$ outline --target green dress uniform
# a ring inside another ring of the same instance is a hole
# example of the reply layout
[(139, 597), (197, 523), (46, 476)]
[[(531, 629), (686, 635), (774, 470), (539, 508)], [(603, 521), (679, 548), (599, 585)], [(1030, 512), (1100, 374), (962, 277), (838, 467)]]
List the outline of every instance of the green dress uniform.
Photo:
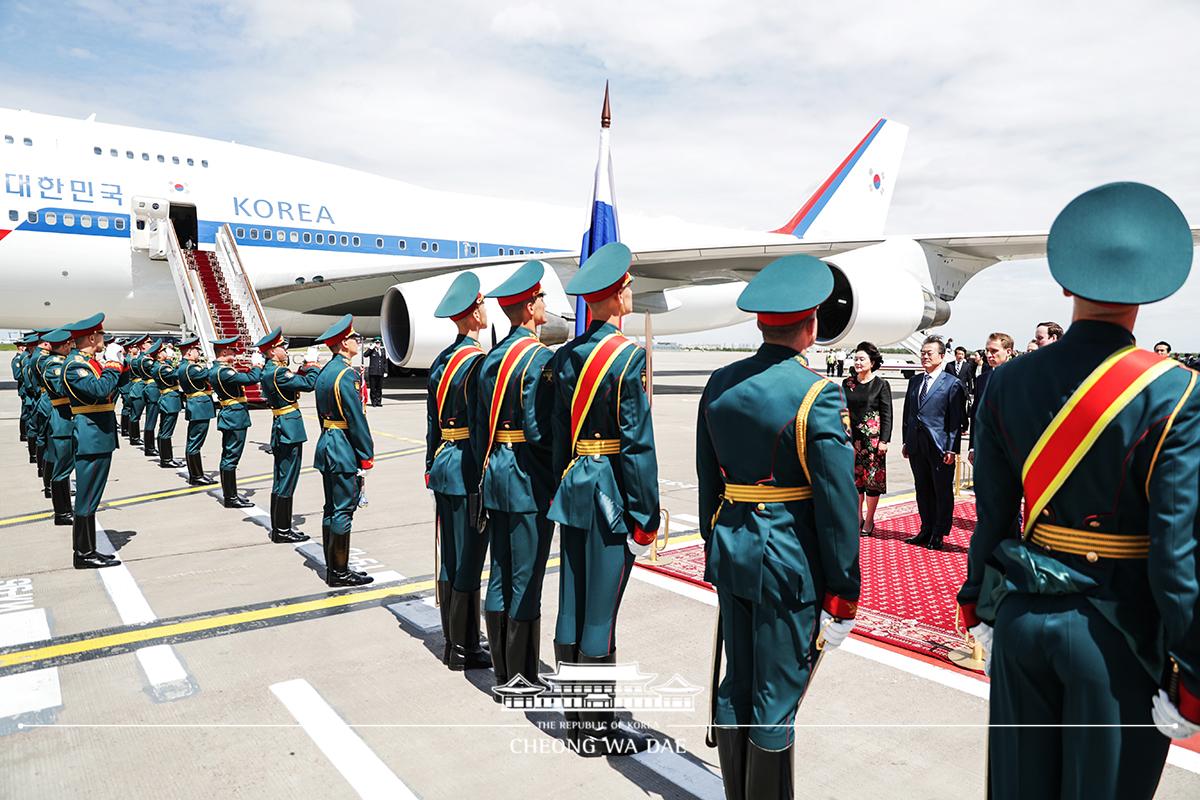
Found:
[[(244, 387), (260, 382), (261, 370), (256, 367), (244, 373), (226, 364), (218, 362), (211, 367), (208, 377), (209, 384), (214, 391), (220, 407), (217, 427), (222, 433), (222, 457), (219, 465), (224, 505), (229, 508), (245, 508), (254, 505), (251, 501), (237, 494), (236, 470), (246, 442), (247, 431), (251, 423)], [(215, 346), (229, 346), (236, 342), (237, 336), (213, 341)]]
[[(113, 451), (117, 448), (117, 425), (113, 399), (119, 384), (128, 377), (118, 361), (102, 363), (77, 352), (64, 365), (62, 378), (72, 413), (74, 430), (76, 494), (74, 499), (73, 542), (75, 569), (98, 568), (119, 564), (118, 559), (95, 551), (95, 516), (108, 476)], [(105, 316), (101, 313), (67, 326), (76, 339), (100, 329)]]
[(144, 455), (154, 457), (159, 455), (156, 443), (156, 430), (159, 412), (158, 403), (161, 393), (155, 380), (156, 364), (155, 356), (162, 346), (161, 340), (155, 339), (135, 361), (135, 374), (142, 380), (144, 410), (145, 416), (142, 433)]
[[(726, 670), (712, 694), (716, 737), (727, 798), (791, 798), (795, 714), (817, 663), (823, 615), (840, 621), (854, 618), (860, 590), (857, 496), (846, 406), (840, 385), (810, 370), (803, 355), (787, 345), (765, 342), (754, 355), (716, 371), (706, 385), (699, 404), (696, 453), (700, 521), (706, 556), (706, 579), (718, 590), (718, 647), (723, 647)], [(810, 256), (787, 256), (771, 263), (751, 281), (738, 301), (738, 308), (758, 314), (760, 329), (783, 328), (807, 322), (834, 287), (828, 266)]]
[[(16, 385), (18, 396), (21, 406), (18, 429), (19, 429), (19, 440), (23, 442), (27, 441), (26, 433), (27, 413), (23, 392), (21, 388), (23, 373), (23, 366), (26, 356), (25, 351), (18, 351), (10, 363), (13, 379)], [(24, 344), (22, 340), (20, 344)]]
[[(558, 663), (615, 664), (617, 613), (638, 552), (643, 552), (655, 540), (660, 522), (658, 475), (652, 419), (646, 389), (646, 352), (624, 336), (612, 324), (597, 320), (554, 354), (550, 364), (553, 391), (552, 430), (553, 474), (561, 477), (547, 518), (559, 523), (561, 555), (559, 609), (554, 640), (555, 656)], [(629, 282), (630, 250), (615, 241), (595, 251), (569, 283), (566, 291), (593, 303), (625, 289)], [(568, 744), (575, 748), (583, 736), (599, 741), (610, 754), (623, 754), (644, 748), (645, 741), (622, 730), (611, 711), (567, 712)]]
[[(1157, 715), (1160, 687), (1169, 690), (1169, 702), (1185, 720), (1200, 724), (1200, 549), (1196, 526), (1200, 464), (1200, 399), (1196, 374), (1171, 360), (1135, 347), (1131, 331), (1106, 321), (1082, 318), (1059, 341), (996, 369), (974, 419), (977, 521), (968, 556), (968, 576), (958, 596), (964, 620), (990, 652), (989, 794), (996, 798), (1149, 798), (1154, 794), (1169, 748)], [(1192, 258), (1191, 234), (1182, 214), (1165, 195), (1141, 184), (1112, 184), (1089, 191), (1067, 205), (1050, 230), (1047, 249), (1052, 275), (1074, 297), (1129, 307), (1166, 298), (1185, 281)]]
[(49, 349), (39, 347), (32, 358), (26, 375), (27, 391), (33, 399), (30, 417), (31, 426), (35, 436), (35, 452), (38, 476), (43, 480), (44, 492), (46, 496), (50, 496), (49, 485), (49, 474), (52, 469), (48, 469), (45, 460), (48, 443), (48, 419), (50, 407), (42, 376), (46, 359), (50, 356)]
[[(553, 352), (539, 343), (534, 332), (524, 327), (516, 327), (485, 356), (479, 370), (477, 394), (479, 405), (471, 427), (474, 451), (484, 455), (481, 500), (488, 513), (487, 533), (491, 547), (491, 567), (484, 616), (497, 685), (519, 674), (532, 684), (538, 683), (540, 626), (542, 586), (555, 525), (546, 517), (555, 487), (550, 446), (553, 389), (549, 364)], [(490, 294), (504, 307), (535, 301), (544, 268), (540, 261), (529, 261)], [(489, 442), (494, 411), (495, 434)], [(503, 372), (505, 387), (497, 388)]]
[[(301, 468), (303, 445), (307, 438), (299, 403), (300, 393), (314, 391), (320, 369), (314, 365), (305, 365), (297, 372), (292, 372), (285, 363), (269, 361), (262, 370), (261, 389), (273, 416), (271, 438), (270, 442), (273, 456), (273, 478), (271, 500), (271, 541), (278, 543), (293, 543), (307, 541), (308, 536), (292, 528), (292, 509), (293, 497)], [(283, 343), (282, 331), (277, 327), (255, 345), (264, 353)]]
[[(70, 407), (70, 401), (63, 383), (64, 363), (74, 356), (73, 352), (67, 355), (52, 354), (44, 360), (43, 381), (51, 407), (48, 416), (48, 445), (46, 463), (48, 471), (56, 525), (71, 525), (73, 521), (70, 491), (70, 477), (74, 470), (74, 425)], [(56, 344), (69, 341), (72, 334), (63, 328), (47, 334), (47, 341)]]
[[(141, 432), (141, 421), (145, 408), (145, 380), (141, 377), (139, 366), (141, 358), (140, 353), (130, 356), (125, 356), (125, 369), (129, 372), (130, 377), (126, 387), (125, 401), (129, 406), (128, 437), (131, 445), (138, 446), (143, 444)], [(130, 344), (144, 345), (149, 341), (149, 336), (141, 336)]]
[(184, 466), (184, 462), (174, 460), (172, 439), (179, 415), (183, 408), (183, 397), (176, 364), (164, 361), (158, 361), (153, 364), (151, 369), (156, 387), (159, 393), (158, 406), (159, 420), (158, 439), (159, 465), (163, 468), (175, 469)]
[[(492, 667), (491, 655), (479, 643), (480, 583), (488, 546), (487, 532), (479, 533), (471, 516), (468, 496), (475, 496), (479, 486), (480, 458), (472, 445), (471, 437), (477, 405), (478, 369), (484, 357), (477, 340), (460, 334), (432, 363), (429, 374), (427, 405), (426, 484), (434, 492), (437, 533), (440, 546), (440, 564), (437, 589), (446, 643), (444, 659), (451, 670)], [(478, 276), (466, 271), (456, 278), (435, 310), (435, 317), (457, 320), (473, 312), (480, 298)]]
[[(318, 375), (314, 392), (317, 411), (322, 429), (315, 451), (314, 466), (322, 475), (325, 501), (323, 511), (322, 528), (327, 584), (331, 586), (355, 586), (369, 583), (374, 579), (364, 573), (349, 568), (349, 553), (352, 519), (361, 495), (363, 474), (373, 466), (374, 452), (373, 441), (364, 412), (359, 378), (346, 357), (339, 353), (323, 366)], [(358, 335), (353, 331), (351, 315), (345, 315), (316, 341), (336, 348), (346, 337)]]
[[(123, 438), (127, 438), (129, 434), (129, 422), (131, 411), (131, 402), (129, 396), (133, 383), (128, 381), (121, 384), (118, 388), (118, 397), (120, 401), (119, 422), (119, 436)], [(128, 355), (122, 355), (122, 365), (127, 368), (128, 360)], [(123, 347), (127, 347), (133, 339), (132, 337), (121, 342)]]
[[(208, 434), (211, 422), (217, 415), (208, 379), (210, 369), (202, 364), (183, 361), (177, 369), (177, 378), (184, 396), (185, 404), (184, 413), (188, 423), (185, 459), (188, 471), (188, 483), (194, 485), (211, 485), (215, 482), (205, 474), (202, 462), (202, 448)], [(181, 350), (196, 345), (199, 341), (194, 337), (181, 343)]]
[(41, 398), (41, 390), (38, 376), (40, 363), (46, 352), (40, 345), (42, 332), (36, 331), (25, 339), (32, 348), (25, 361), (20, 391), (28, 406), (26, 425), (27, 443), (31, 463), (37, 466), (38, 477), (43, 477), (42, 457), (45, 443), (43, 431), (44, 415), (39, 405)]

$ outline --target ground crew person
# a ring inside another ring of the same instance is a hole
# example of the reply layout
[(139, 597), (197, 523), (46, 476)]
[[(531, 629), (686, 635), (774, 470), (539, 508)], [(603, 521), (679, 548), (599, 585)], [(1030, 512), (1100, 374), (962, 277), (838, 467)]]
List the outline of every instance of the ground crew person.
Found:
[(184, 359), (177, 369), (177, 378), (185, 399), (185, 417), (188, 421), (185, 460), (188, 472), (188, 483), (192, 485), (211, 485), (216, 482), (204, 472), (202, 460), (202, 448), (208, 434), (211, 421), (217, 416), (208, 380), (209, 370), (202, 362), (202, 351), (198, 337), (189, 337), (179, 344)]
[(349, 567), (350, 538), (353, 514), (357, 507), (366, 473), (373, 467), (374, 451), (373, 442), (363, 409), (360, 382), (351, 362), (361, 346), (362, 336), (353, 330), (353, 317), (347, 314), (327, 329), (316, 341), (327, 345), (334, 355), (321, 370), (314, 390), (317, 410), (322, 429), (315, 451), (314, 466), (322, 474), (325, 500), (323, 512), (322, 531), (326, 570), (326, 581), (329, 586), (357, 586), (372, 583), (373, 577)]
[(128, 436), (130, 444), (136, 447), (144, 445), (141, 434), (141, 419), (146, 407), (145, 394), (145, 381), (141, 376), (139, 368), (143, 348), (147, 347), (150, 340), (148, 335), (142, 335), (133, 339), (127, 346), (124, 361), (125, 369), (130, 374), (125, 389), (125, 401), (129, 406)]
[(1200, 549), (1196, 525), (1200, 460), (1200, 400), (1196, 373), (1163, 356), (1135, 347), (1133, 328), (1140, 305), (1168, 298), (1185, 282), (1194, 256), (1189, 225), (1176, 205), (1158, 190), (1136, 183), (1111, 183), (1086, 192), (1067, 205), (1052, 225), (1046, 245), (1051, 274), (1074, 303), (1074, 321), (1061, 340), (995, 369), (974, 420), (977, 520), (968, 555), (968, 576), (958, 596), (964, 621), (989, 654), (991, 682), (989, 753), (990, 795), (996, 798), (1151, 798), (1159, 780), (1171, 740), (1200, 734)]
[(260, 382), (261, 368), (265, 361), (257, 352), (251, 358), (252, 368), (247, 372), (240, 372), (233, 367), (238, 339), (237, 335), (211, 341), (216, 353), (216, 362), (210, 369), (208, 378), (219, 405), (218, 428), (222, 433), (222, 456), (219, 467), (224, 506), (228, 508), (247, 508), (253, 506), (253, 502), (240, 496), (237, 491), (236, 470), (246, 443), (247, 431), (251, 424), (244, 387)]
[[(554, 642), (558, 663), (615, 664), (617, 613), (634, 561), (656, 538), (660, 517), (656, 455), (646, 382), (646, 352), (620, 333), (621, 318), (632, 310), (631, 252), (624, 244), (613, 242), (597, 250), (570, 281), (566, 292), (585, 297), (591, 320), (584, 333), (557, 350), (551, 362), (554, 387), (553, 428), (554, 475), (562, 476), (548, 518), (560, 524), (562, 553), (559, 612)], [(609, 710), (568, 714), (568, 743), (590, 752), (597, 745), (607, 754), (621, 755), (645, 748), (647, 741), (622, 729)]]
[(95, 548), (96, 537), (95, 516), (108, 476), (113, 451), (117, 446), (117, 424), (113, 400), (119, 383), (128, 377), (123, 371), (122, 348), (114, 343), (104, 348), (102, 362), (95, 357), (103, 342), (103, 312), (64, 327), (74, 336), (76, 350), (64, 366), (63, 381), (70, 404), (74, 425), (76, 493), (74, 503), (73, 535), (73, 564), (76, 569), (109, 567), (121, 563), (114, 556), (98, 553)]
[[(699, 402), (696, 451), (701, 529), (707, 556), (706, 576), (719, 593), (718, 644), (727, 665), (723, 681), (713, 687), (715, 735), (727, 798), (734, 800), (793, 798), (793, 720), (820, 653), (819, 636), (824, 635), (824, 647), (838, 647), (852, 628), (860, 590), (857, 496), (846, 406), (840, 386), (809, 369), (804, 352), (817, 337), (817, 308), (831, 293), (835, 282), (829, 266), (808, 255), (791, 255), (773, 261), (752, 280), (738, 299), (738, 309), (756, 314), (764, 342), (754, 355), (714, 372)], [(720, 677), (719, 660), (713, 669), (714, 683)]]
[(487, 532), (491, 545), (491, 568), (484, 616), (497, 685), (503, 685), (518, 673), (535, 686), (539, 679), (540, 604), (543, 580), (554, 527), (546, 517), (555, 486), (550, 445), (553, 396), (549, 363), (552, 352), (538, 341), (538, 327), (547, 321), (544, 297), (540, 282), (546, 265), (539, 261), (529, 261), (487, 296), (496, 298), (512, 325), (511, 332), (488, 353), (478, 370), (478, 407), (471, 424), (473, 447), (483, 461), (481, 501), (488, 512)]
[(156, 433), (159, 411), (158, 405), (161, 394), (155, 378), (158, 355), (163, 345), (161, 339), (154, 339), (143, 348), (140, 356), (135, 362), (135, 373), (142, 379), (145, 416), (143, 430), (143, 452), (146, 457), (157, 457), (159, 453), (156, 442)]
[(16, 353), (10, 363), (13, 379), (17, 387), (18, 397), (21, 402), (21, 412), (19, 418), (19, 441), (26, 442), (26, 431), (27, 412), (24, 405), (21, 387), (23, 364), (26, 357), (26, 347), (23, 337), (16, 342)]
[(270, 443), (274, 462), (271, 501), (271, 527), (270, 540), (277, 543), (294, 543), (309, 540), (307, 535), (292, 528), (292, 510), (293, 496), (301, 468), (303, 443), (307, 440), (303, 419), (299, 406), (299, 393), (314, 390), (319, 372), (316, 347), (310, 348), (305, 362), (298, 372), (293, 373), (288, 367), (288, 344), (278, 326), (257, 342), (255, 346), (270, 359), (262, 370), (261, 389), (273, 415)]
[(47, 420), (47, 435), (46, 468), (49, 476), (55, 525), (71, 525), (73, 521), (70, 490), (70, 478), (75, 466), (74, 447), (74, 425), (70, 407), (70, 400), (62, 381), (65, 362), (73, 350), (74, 342), (72, 333), (65, 329), (58, 329), (45, 335), (45, 341), (49, 343), (51, 350), (50, 355), (43, 360), (42, 381), (47, 393), (50, 409)]
[(178, 374), (178, 363), (177, 354), (172, 346), (168, 344), (160, 347), (156, 355), (156, 361), (152, 367), (153, 380), (159, 393), (158, 408), (159, 416), (158, 441), (159, 467), (174, 469), (184, 466), (184, 462), (174, 459), (172, 439), (179, 413), (183, 410), (183, 399)]
[(451, 319), (459, 331), (452, 344), (437, 356), (430, 368), (427, 401), (426, 485), (435, 495), (437, 537), (440, 545), (440, 567), (437, 590), (446, 645), (444, 660), (452, 670), (487, 668), (493, 664), (490, 654), (479, 644), (480, 579), (488, 545), (486, 532), (478, 533), (467, 496), (477, 497), (480, 464), (470, 439), (476, 410), (478, 370), (483, 354), (475, 335), (488, 324), (477, 275), (465, 271), (456, 277), (434, 312), (435, 317)]

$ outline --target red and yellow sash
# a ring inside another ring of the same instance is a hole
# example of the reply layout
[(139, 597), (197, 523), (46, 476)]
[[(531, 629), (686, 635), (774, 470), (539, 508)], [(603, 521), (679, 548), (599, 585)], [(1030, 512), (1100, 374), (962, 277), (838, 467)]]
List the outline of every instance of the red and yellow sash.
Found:
[(439, 382), (436, 395), (438, 412), (438, 421), (440, 426), (445, 401), (450, 389), (454, 377), (460, 369), (469, 361), (476, 356), (483, 355), (482, 349), (474, 346), (466, 346), (456, 351), (451, 357)]
[(635, 346), (634, 342), (619, 333), (611, 333), (604, 337), (588, 356), (580, 373), (573, 395), (571, 407), (571, 443), (578, 441), (583, 423), (589, 412), (603, 379), (619, 354), (629, 347)]
[(1078, 387), (1042, 434), (1025, 461), (1022, 471), (1026, 508), (1024, 531), (1028, 535), (1043, 510), (1110, 423), (1150, 383), (1176, 365), (1175, 360), (1130, 346), (1118, 351), (1101, 363)]
[(489, 450), (494, 440), (506, 392), (510, 379), (518, 364), (525, 354), (532, 352), (542, 345), (537, 339), (530, 337), (522, 337), (513, 343), (506, 352), (501, 362), (493, 390), (489, 415), (489, 429), (488, 444)]

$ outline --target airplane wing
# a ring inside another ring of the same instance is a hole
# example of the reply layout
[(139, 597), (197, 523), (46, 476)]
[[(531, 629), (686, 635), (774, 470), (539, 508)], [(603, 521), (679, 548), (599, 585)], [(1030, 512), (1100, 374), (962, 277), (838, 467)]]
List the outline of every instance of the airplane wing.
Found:
[[(1048, 232), (1016, 232), (1014, 233), (994, 233), (967, 235), (913, 237), (919, 242), (933, 247), (948, 249), (967, 257), (998, 261), (1045, 258)], [(1200, 227), (1191, 227), (1193, 244), (1200, 247)]]

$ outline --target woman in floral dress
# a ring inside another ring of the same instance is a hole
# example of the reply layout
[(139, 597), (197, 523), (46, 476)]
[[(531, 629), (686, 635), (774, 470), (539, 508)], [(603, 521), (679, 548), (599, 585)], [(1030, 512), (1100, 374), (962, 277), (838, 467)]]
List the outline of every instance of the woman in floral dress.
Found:
[(886, 455), (892, 431), (892, 401), (890, 384), (876, 373), (882, 366), (882, 357), (878, 348), (870, 342), (862, 342), (857, 345), (853, 354), (853, 374), (843, 380), (843, 386), (850, 418), (852, 442), (855, 450), (855, 480), (860, 500), (860, 531), (868, 535), (874, 532), (874, 518), (879, 499), (886, 491)]

